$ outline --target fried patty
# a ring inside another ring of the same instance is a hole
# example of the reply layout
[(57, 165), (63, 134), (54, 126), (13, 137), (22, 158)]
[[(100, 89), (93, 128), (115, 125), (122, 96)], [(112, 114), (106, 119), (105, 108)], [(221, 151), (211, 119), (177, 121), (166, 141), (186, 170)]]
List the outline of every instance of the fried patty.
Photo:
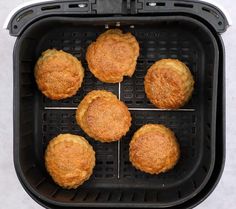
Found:
[(96, 41), (89, 45), (86, 55), (86, 59), (90, 70), (94, 75), (95, 77), (104, 82), (111, 83), (117, 83), (122, 81), (124, 76), (132, 76), (135, 70), (138, 56), (139, 56), (139, 45), (135, 37), (130, 33), (125, 33), (123, 34), (121, 30), (117, 29), (111, 29), (102, 34), (98, 37)]
[(78, 124), (88, 135), (96, 140), (103, 142), (109, 142), (116, 141), (122, 138), (128, 131), (131, 125), (131, 116), (129, 111), (126, 105), (117, 98), (113, 93), (103, 90), (95, 90), (88, 93), (81, 102), (78, 107), (76, 113), (76, 119)]
[(156, 107), (161, 108), (172, 109), (176, 109), (181, 107), (187, 103), (191, 97), (194, 87), (194, 82), (193, 77), (189, 69), (185, 64), (178, 60), (174, 59), (163, 59), (156, 62), (149, 68), (145, 77), (144, 85), (146, 94), (149, 99)]
[(38, 60), (35, 66), (35, 72), (34, 70), (36, 82), (40, 91), (47, 97), (53, 100), (58, 100), (67, 98), (75, 95), (81, 86), (83, 80), (84, 74), (84, 70), (80, 61), (75, 57), (70, 54), (65, 52), (61, 50), (59, 51), (55, 49), (49, 49), (43, 52), (41, 56)]
[(180, 156), (180, 152), (179, 145), (173, 132), (168, 128), (163, 125), (157, 124), (147, 124), (138, 129), (135, 133), (130, 143), (129, 152), (130, 161), (135, 168), (147, 173), (152, 174), (157, 174), (165, 172), (169, 170), (175, 166)]
[(62, 187), (68, 189), (75, 189), (86, 181), (92, 175), (93, 169), (95, 165), (95, 153), (91, 145), (87, 141), (86, 139), (80, 136), (69, 134), (61, 134), (51, 140), (48, 145), (45, 154), (45, 165), (47, 170), (55, 182)]

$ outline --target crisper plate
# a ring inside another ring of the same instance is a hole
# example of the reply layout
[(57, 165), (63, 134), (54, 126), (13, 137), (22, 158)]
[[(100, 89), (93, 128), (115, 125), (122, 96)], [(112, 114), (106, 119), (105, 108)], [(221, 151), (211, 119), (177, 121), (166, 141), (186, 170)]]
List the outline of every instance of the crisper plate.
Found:
[[(44, 201), (56, 206), (81, 206), (111, 207), (116, 206), (131, 207), (135, 206), (140, 207), (167, 207), (180, 204), (198, 194), (207, 182), (212, 172), (215, 161), (215, 126), (219, 53), (216, 41), (209, 29), (197, 20), (184, 16), (163, 16), (161, 17), (125, 17), (89, 18), (49, 17), (38, 21), (29, 27), (18, 40), (14, 51), (15, 69), (15, 112), (17, 120), (15, 138), (15, 153), (16, 169), (23, 183), (34, 195), (39, 196)], [(118, 84), (108, 84), (98, 81), (89, 71), (85, 59), (86, 48), (101, 33), (105, 31), (105, 24), (113, 28), (118, 21), (123, 32), (131, 32), (137, 39), (140, 44), (140, 55), (138, 59), (137, 68), (132, 78), (125, 78), (123, 82)], [(75, 110), (82, 98), (90, 91), (95, 89), (105, 89), (113, 92), (128, 106), (132, 116), (132, 127), (126, 136), (119, 142), (107, 144), (97, 142), (89, 138), (75, 122)], [(96, 151), (96, 165), (92, 177), (82, 186), (75, 190), (64, 190), (55, 184), (45, 170), (43, 157), (48, 141), (61, 133), (72, 133), (81, 135), (88, 139)], [(181, 159), (172, 171), (158, 175), (152, 175), (143, 173), (132, 167), (129, 161), (129, 142), (134, 132), (145, 123), (161, 123), (166, 125), (174, 131), (180, 144), (181, 152)], [(195, 83), (195, 89), (192, 98), (188, 104), (179, 110), (161, 110), (154, 107), (146, 97), (143, 84), (146, 71), (155, 61), (165, 58), (177, 58), (188, 65), (194, 77)], [(41, 52), (49, 48), (61, 49), (72, 54), (81, 60), (86, 70), (83, 84), (76, 96), (62, 101), (53, 101), (46, 98), (38, 91), (33, 74), (34, 65)]]

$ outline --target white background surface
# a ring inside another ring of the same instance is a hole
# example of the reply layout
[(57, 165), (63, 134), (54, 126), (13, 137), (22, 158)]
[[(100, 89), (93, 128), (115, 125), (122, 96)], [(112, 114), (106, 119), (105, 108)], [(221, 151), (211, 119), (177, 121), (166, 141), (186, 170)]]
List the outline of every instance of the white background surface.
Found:
[[(16, 176), (13, 164), (13, 118), (12, 111), (13, 91), (12, 58), (13, 46), (15, 41), (14, 37), (10, 37), (8, 31), (0, 30), (0, 110), (0, 208), (5, 209), (38, 209), (42, 207), (33, 201), (22, 188)], [(220, 182), (210, 197), (197, 207), (197, 209), (231, 209), (236, 208), (236, 129), (235, 125), (236, 121), (236, 84), (235, 80), (236, 76), (236, 27), (233, 26), (223, 35), (226, 51), (226, 116), (226, 142), (227, 146), (226, 161), (224, 172)], [(0, 0), (0, 28), (10, 11), (21, 3), (26, 2), (22, 0)], [(236, 5), (234, 0), (214, 0), (222, 5), (228, 10), (231, 17), (236, 26)]]

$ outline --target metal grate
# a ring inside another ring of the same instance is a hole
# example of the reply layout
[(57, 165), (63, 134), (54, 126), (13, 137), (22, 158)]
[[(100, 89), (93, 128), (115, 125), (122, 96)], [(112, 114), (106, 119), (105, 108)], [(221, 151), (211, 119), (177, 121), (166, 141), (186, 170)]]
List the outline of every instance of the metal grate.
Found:
[[(21, 136), (24, 142), (21, 146), (21, 161), (24, 162), (22, 167), (32, 186), (42, 195), (59, 202), (69, 202), (73, 204), (110, 201), (127, 203), (146, 202), (162, 203), (180, 200), (190, 195), (199, 188), (210, 171), (212, 150), (212, 129), (213, 125), (211, 120), (214, 86), (213, 79), (215, 75), (213, 45), (206, 36), (201, 37), (200, 31), (193, 32), (192, 25), (185, 24), (183, 28), (178, 21), (170, 22), (164, 21), (153, 25), (142, 25), (122, 26), (122, 30), (132, 32), (140, 44), (141, 51), (136, 70), (132, 78), (125, 78), (123, 82), (118, 84), (108, 84), (100, 82), (89, 72), (85, 59), (86, 47), (101, 33), (105, 30), (103, 26), (91, 26), (81, 25), (77, 27), (64, 24), (59, 27), (52, 28), (41, 37), (38, 42), (32, 38), (26, 38), (23, 43), (22, 50), (19, 54), (21, 63), (20, 78), (20, 93), (21, 103), (20, 107), (21, 117), (20, 128), (22, 132)], [(68, 191), (58, 187), (49, 177), (44, 167), (44, 151), (49, 140), (59, 134), (67, 132), (84, 136), (95, 149), (97, 162), (91, 179), (76, 190)], [(75, 122), (75, 111), (79, 103), (88, 92), (95, 89), (105, 89), (113, 92), (118, 98), (126, 103), (132, 115), (132, 127), (126, 136), (119, 142), (104, 144), (95, 141), (87, 136)], [(168, 126), (175, 132), (181, 147), (181, 158), (177, 166), (170, 172), (154, 176), (140, 172), (131, 166), (129, 159), (129, 142), (137, 129), (147, 123), (162, 123)], [(158, 109), (151, 104), (146, 97), (143, 86), (143, 80), (147, 69), (157, 60), (170, 57), (180, 59), (188, 65), (192, 71), (196, 82), (193, 96), (189, 103), (179, 110)], [(53, 101), (46, 98), (37, 90), (32, 71), (35, 62), (41, 52), (49, 48), (62, 49), (72, 54), (82, 61), (85, 69), (85, 78), (81, 89), (74, 97), (60, 101)]]
[[(50, 139), (61, 133), (72, 133), (82, 135), (86, 137), (96, 150), (97, 156), (97, 163), (91, 183), (96, 184), (97, 179), (103, 180), (110, 184), (109, 178), (114, 182), (125, 183), (138, 179), (138, 185), (149, 184), (154, 181), (156, 187), (163, 184), (170, 184), (178, 179), (183, 179), (183, 177), (193, 169), (199, 157), (197, 155), (200, 149), (200, 141), (196, 144), (196, 130), (199, 129), (196, 122), (197, 118), (196, 112), (198, 109), (196, 100), (200, 100), (198, 87), (199, 83), (197, 69), (202, 61), (198, 54), (201, 51), (197, 42), (195, 44), (191, 33), (186, 33), (180, 36), (181, 29), (173, 28), (173, 34), (169, 30), (161, 29), (150, 29), (144, 32), (144, 28), (129, 29), (136, 37), (141, 47), (140, 56), (137, 63), (137, 68), (132, 78), (124, 78), (124, 82), (117, 84), (109, 84), (103, 83), (98, 80), (91, 74), (85, 61), (84, 60), (87, 46), (104, 30), (90, 27), (84, 29), (84, 32), (72, 30), (68, 30), (60, 32), (54, 31), (46, 36), (39, 45), (38, 55), (43, 51), (49, 48), (53, 48), (62, 49), (72, 54), (82, 61), (85, 68), (85, 76), (83, 84), (77, 95), (71, 98), (60, 101), (53, 101), (44, 97), (39, 92), (39, 98), (43, 105), (42, 131), (44, 148), (40, 151), (42, 155), (46, 145)], [(116, 143), (106, 144), (102, 144), (91, 139), (85, 134), (76, 123), (75, 118), (75, 111), (79, 103), (88, 92), (95, 89), (105, 89), (112, 92), (117, 95), (119, 99), (125, 102), (132, 114), (133, 122), (131, 131), (120, 141)], [(147, 123), (164, 123), (175, 132), (180, 142), (182, 152), (182, 156), (185, 160), (181, 160), (174, 170), (166, 174), (156, 176), (152, 176), (138, 171), (132, 167), (129, 161), (128, 144), (134, 132), (142, 125)], [(164, 110), (155, 108), (149, 101), (145, 95), (143, 82), (147, 69), (157, 60), (163, 58), (178, 58), (187, 64), (191, 69), (195, 79), (195, 90), (192, 98), (186, 106), (178, 110)]]

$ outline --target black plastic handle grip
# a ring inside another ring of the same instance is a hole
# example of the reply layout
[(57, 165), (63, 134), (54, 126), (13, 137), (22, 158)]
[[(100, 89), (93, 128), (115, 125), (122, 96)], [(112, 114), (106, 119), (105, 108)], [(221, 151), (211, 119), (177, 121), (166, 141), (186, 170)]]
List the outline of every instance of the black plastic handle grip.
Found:
[(58, 15), (69, 16), (105, 16), (110, 15), (133, 16), (144, 15), (148, 16), (152, 15), (179, 15), (177, 14), (192, 16), (204, 22), (212, 27), (216, 32), (220, 33), (225, 32), (229, 24), (227, 19), (223, 12), (220, 9), (213, 5), (208, 3), (195, 0), (187, 0), (189, 1), (181, 0), (78, 0), (80, 1), (72, 0), (60, 0), (56, 1), (52, 1), (39, 3), (28, 6), (21, 9), (14, 14), (9, 22), (7, 27), (10, 31), (10, 35), (15, 36), (19, 36), (29, 25), (38, 20), (45, 17)]

